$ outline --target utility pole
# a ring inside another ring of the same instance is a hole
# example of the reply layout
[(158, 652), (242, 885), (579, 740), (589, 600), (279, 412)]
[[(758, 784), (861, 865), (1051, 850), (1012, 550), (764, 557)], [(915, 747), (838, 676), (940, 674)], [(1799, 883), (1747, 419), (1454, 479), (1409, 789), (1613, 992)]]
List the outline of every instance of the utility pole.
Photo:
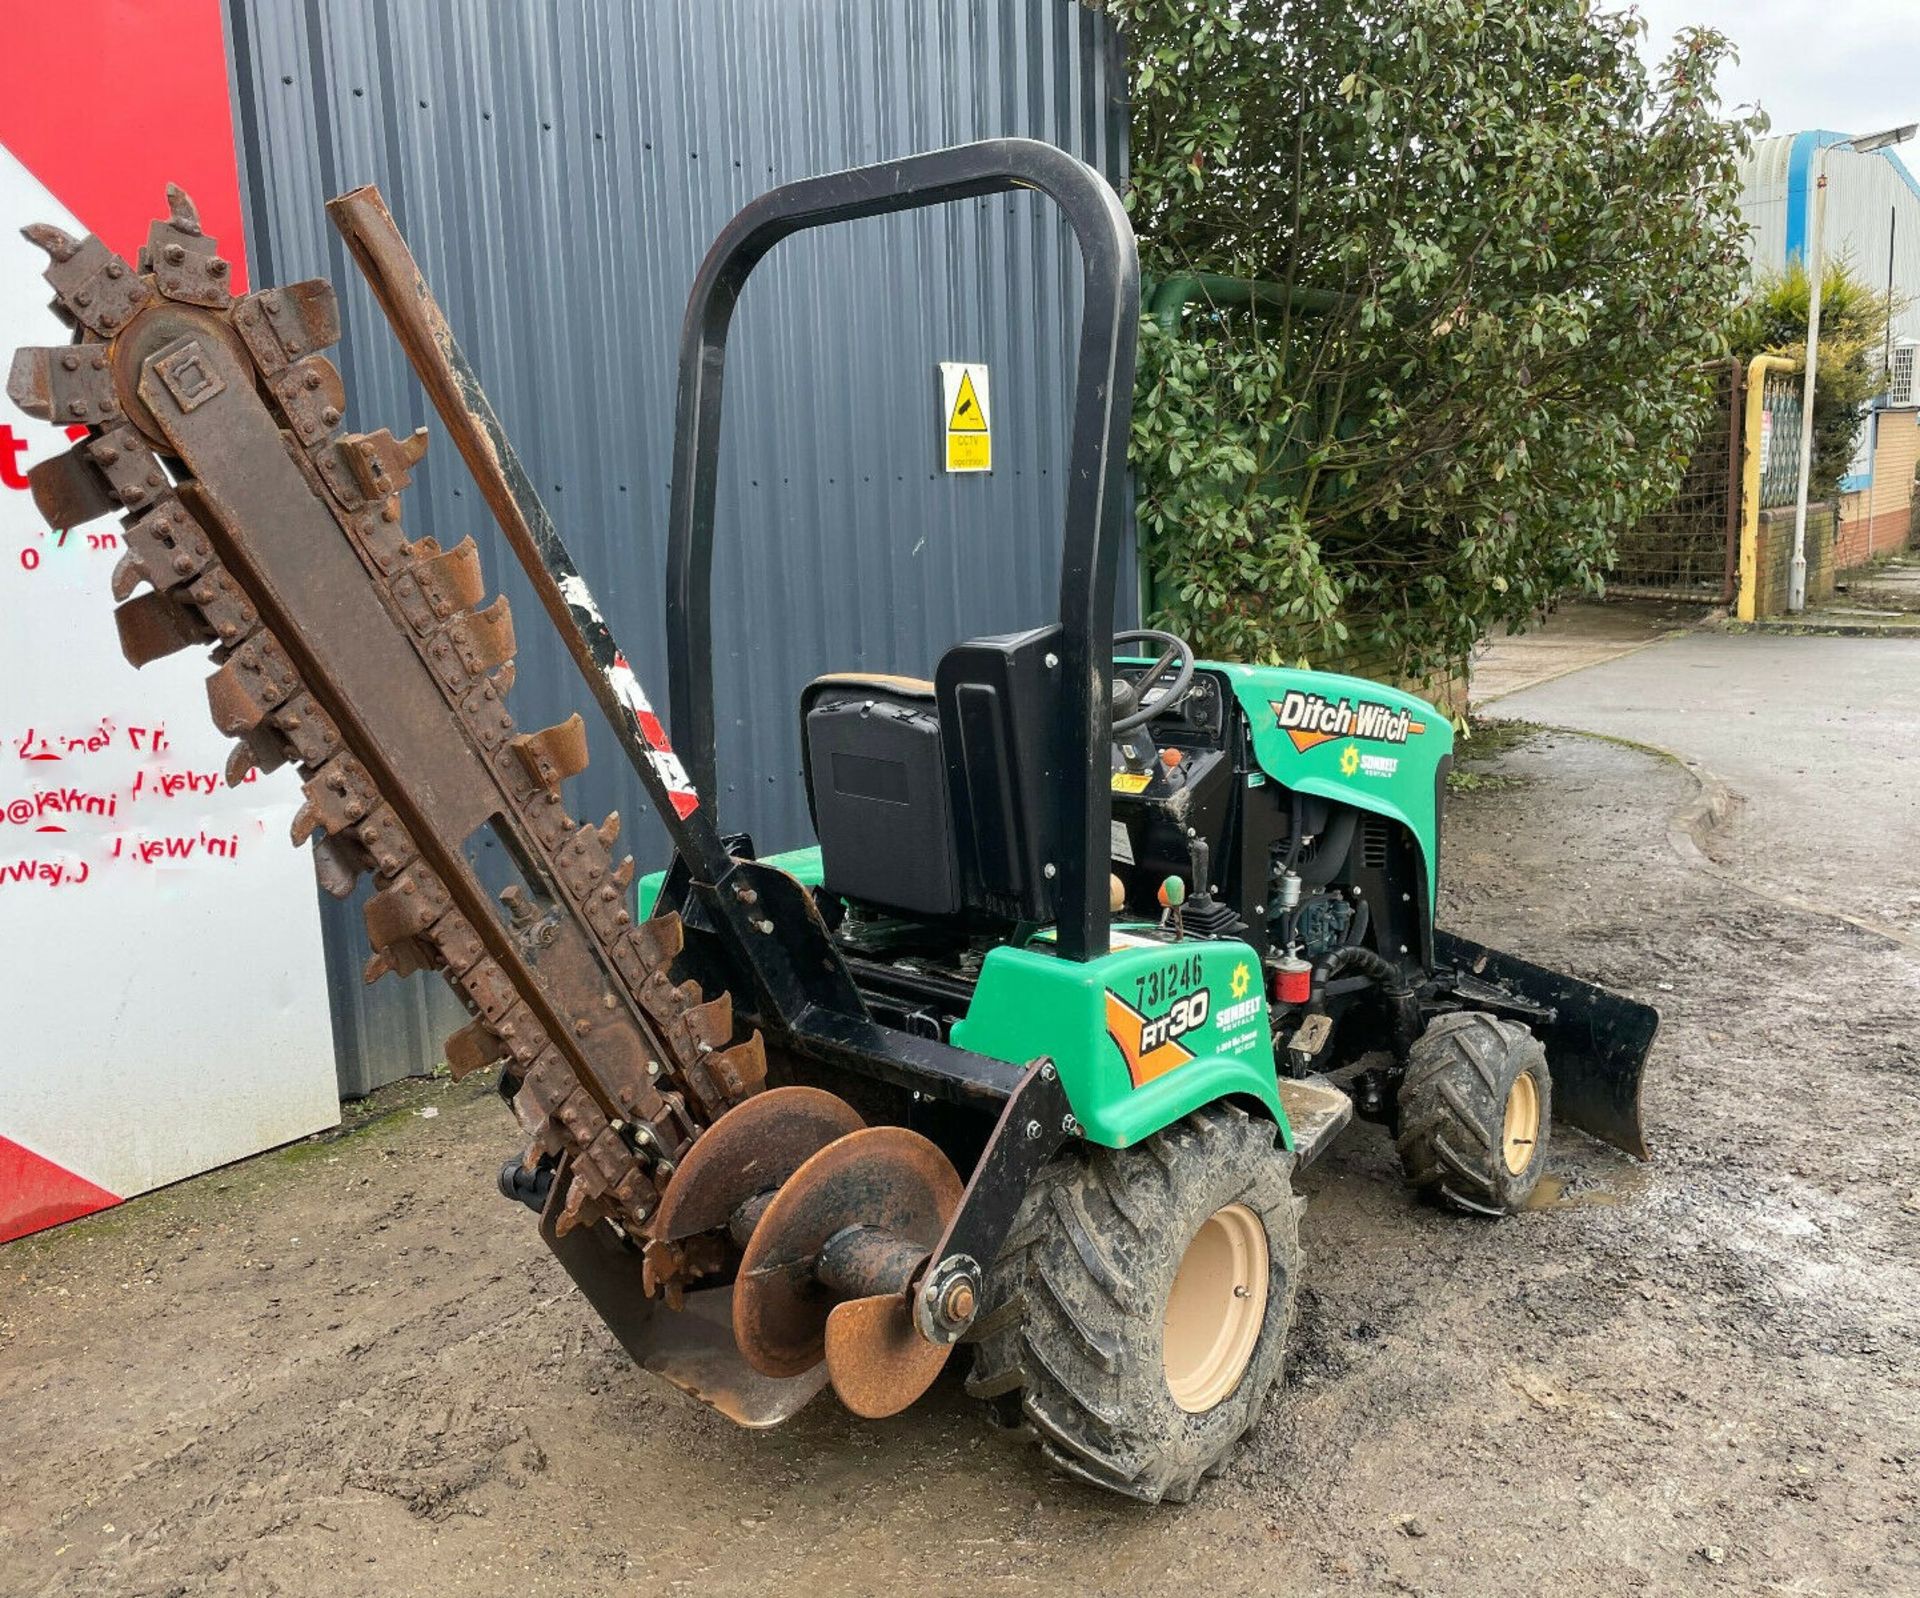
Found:
[[(1806, 579), (1805, 539), (1809, 497), (1824, 261), (1824, 228), (1827, 184), (1826, 157), (1829, 146), (1818, 145), (1813, 156), (1814, 192), (1808, 255), (1809, 291), (1808, 333), (1803, 388), (1798, 482), (1793, 546), (1789, 565), (1788, 612), (1797, 613), (1805, 609)], [(1857, 153), (1870, 153), (1910, 139), (1920, 128), (1920, 123), (1907, 125), (1841, 141), (1845, 147)]]

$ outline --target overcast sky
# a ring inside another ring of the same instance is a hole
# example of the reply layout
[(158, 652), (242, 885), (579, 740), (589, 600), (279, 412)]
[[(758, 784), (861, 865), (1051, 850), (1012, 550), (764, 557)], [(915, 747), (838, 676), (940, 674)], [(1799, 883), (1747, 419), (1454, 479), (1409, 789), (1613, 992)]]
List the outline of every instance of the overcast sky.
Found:
[[(1731, 37), (1741, 58), (1722, 78), (1726, 104), (1757, 103), (1771, 116), (1773, 134), (1821, 128), (1860, 134), (1920, 120), (1920, 0), (1638, 0), (1636, 8), (1650, 25), (1643, 49), (1657, 60), (1678, 30), (1689, 25), (1708, 25)], [(1901, 151), (1907, 165), (1920, 171), (1920, 137)]]

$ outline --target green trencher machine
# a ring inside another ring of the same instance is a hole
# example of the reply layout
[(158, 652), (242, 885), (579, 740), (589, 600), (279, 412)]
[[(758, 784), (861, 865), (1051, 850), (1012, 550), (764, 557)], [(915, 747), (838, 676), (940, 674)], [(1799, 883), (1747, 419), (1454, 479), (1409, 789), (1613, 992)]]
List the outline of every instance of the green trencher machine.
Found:
[[(121, 510), (129, 554), (114, 578), (123, 647), (135, 663), (199, 642), (215, 647), (210, 706), (237, 743), (230, 775), (295, 765), (322, 886), (343, 895), (370, 876), (368, 976), (440, 969), (473, 1013), (446, 1048), (453, 1070), (492, 1072), (526, 1139), (500, 1176), (584, 1295), (638, 1362), (747, 1426), (779, 1423), (825, 1388), (869, 1417), (905, 1410), (965, 1343), (967, 1387), (1069, 1474), (1145, 1501), (1186, 1500), (1256, 1423), (1279, 1378), (1303, 1264), (1295, 1175), (1359, 1119), (1384, 1125), (1417, 1192), (1461, 1212), (1500, 1217), (1527, 1202), (1558, 1123), (1645, 1157), (1638, 1099), (1654, 1011), (1435, 927), (1451, 723), (1412, 694), (1349, 676), (1204, 661), (1168, 632), (1112, 633), (1140, 287), (1133, 237), (1119, 198), (1093, 170), (1046, 144), (998, 139), (785, 185), (748, 205), (716, 239), (695, 280), (682, 331), (665, 594), (669, 716), (657, 717), (374, 190), (329, 207), (544, 609), (672, 838), (671, 861), (647, 878), (611, 853), (619, 818), (588, 826), (566, 813), (562, 784), (586, 763), (581, 720), (522, 734), (505, 708), (513, 639), (504, 599), (484, 607), (476, 552), (402, 534), (398, 498), (426, 440), (341, 432), (333, 291), (322, 281), (234, 297), (184, 195), (136, 260), (36, 227), (72, 346), (16, 355), (8, 392), (31, 414), (84, 421), (89, 436), (35, 472), (35, 495), (55, 526)], [(731, 314), (756, 263), (794, 231), (1021, 188), (1051, 197), (1079, 239), (1083, 293), (1058, 596), (1020, 632), (953, 642), (928, 679), (845, 671), (795, 687), (815, 846), (766, 856), (716, 816), (712, 574), (721, 401)]]

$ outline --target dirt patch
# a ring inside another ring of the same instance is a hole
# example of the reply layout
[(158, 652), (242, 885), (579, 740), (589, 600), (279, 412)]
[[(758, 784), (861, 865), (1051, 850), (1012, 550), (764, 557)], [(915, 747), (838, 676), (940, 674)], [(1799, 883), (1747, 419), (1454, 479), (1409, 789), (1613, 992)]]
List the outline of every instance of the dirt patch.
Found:
[(1450, 1219), (1409, 1199), (1382, 1133), (1362, 1127), (1306, 1177), (1307, 1288), (1286, 1389), (1238, 1460), (1188, 1508), (1143, 1511), (1054, 1477), (946, 1379), (908, 1417), (859, 1423), (824, 1398), (781, 1431), (742, 1433), (632, 1368), (538, 1244), (529, 1216), (493, 1195), (511, 1121), (477, 1084), (414, 1084), (350, 1133), (200, 1179), (0, 1253), (0, 1590), (9, 1594), (434, 1595), (946, 1591), (1481, 1594), (1515, 1587), (1573, 1598), (1644, 1594), (1907, 1594), (1919, 1589), (1920, 1420), (1911, 1396), (1920, 1338), (1920, 1185), (1910, 1156), (1920, 1124), (1920, 960), (1850, 926), (1755, 898), (1674, 856), (1664, 832), (1695, 791), (1688, 772), (1616, 744), (1534, 733), (1487, 765), (1512, 780), (1458, 796), (1449, 823), (1443, 920), (1465, 933), (1651, 999), (1665, 1015), (1646, 1094), (1656, 1163), (1643, 1169), (1569, 1135), (1555, 1141), (1551, 1201), (1506, 1223)]

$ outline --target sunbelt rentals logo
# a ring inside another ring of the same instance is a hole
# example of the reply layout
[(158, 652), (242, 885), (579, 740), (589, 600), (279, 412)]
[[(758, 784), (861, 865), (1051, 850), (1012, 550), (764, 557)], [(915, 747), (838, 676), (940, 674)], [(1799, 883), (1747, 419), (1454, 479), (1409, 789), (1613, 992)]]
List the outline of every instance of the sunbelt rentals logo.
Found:
[(1410, 711), (1367, 699), (1330, 701), (1320, 694), (1291, 690), (1279, 701), (1269, 701), (1279, 729), (1285, 731), (1300, 753), (1336, 739), (1347, 738), (1399, 745), (1426, 731), (1426, 723), (1414, 720)]

